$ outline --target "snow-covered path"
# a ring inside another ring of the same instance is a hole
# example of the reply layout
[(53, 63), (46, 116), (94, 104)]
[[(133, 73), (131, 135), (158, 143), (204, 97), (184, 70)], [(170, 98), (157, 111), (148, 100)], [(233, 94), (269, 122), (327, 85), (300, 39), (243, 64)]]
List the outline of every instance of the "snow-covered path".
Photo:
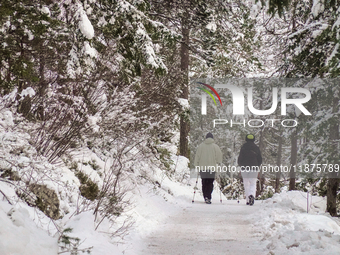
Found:
[(259, 210), (260, 206), (246, 206), (244, 200), (239, 204), (234, 200), (230, 201), (224, 201), (222, 204), (217, 201), (210, 205), (198, 201), (183, 208), (177, 213), (169, 216), (158, 228), (145, 238), (143, 242), (145, 246), (138, 254), (196, 254), (225, 254), (241, 255), (248, 254), (264, 254), (265, 247), (261, 247), (258, 237), (253, 237), (249, 219), (252, 213)]

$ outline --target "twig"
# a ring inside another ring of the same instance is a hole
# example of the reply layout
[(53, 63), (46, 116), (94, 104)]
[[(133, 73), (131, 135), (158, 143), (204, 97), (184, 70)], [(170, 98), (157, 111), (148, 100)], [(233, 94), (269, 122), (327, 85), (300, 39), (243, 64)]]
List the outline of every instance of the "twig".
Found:
[(1, 194), (5, 197), (3, 198), (7, 198), (5, 199), (7, 200), (9, 204), (13, 205), (8, 198), (2, 191), (3, 190), (0, 190)]
[[(86, 252), (91, 249), (93, 249), (93, 246), (90, 246), (92, 247), (88, 247), (83, 249), (77, 249), (77, 252)], [(58, 252), (58, 254), (60, 254), (67, 253), (71, 251), (69, 250), (64, 250), (66, 251)]]

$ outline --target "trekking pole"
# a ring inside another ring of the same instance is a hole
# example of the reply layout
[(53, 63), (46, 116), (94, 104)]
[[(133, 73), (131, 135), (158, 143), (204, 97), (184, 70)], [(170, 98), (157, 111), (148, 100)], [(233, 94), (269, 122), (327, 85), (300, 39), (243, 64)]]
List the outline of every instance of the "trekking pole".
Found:
[[(222, 203), (222, 190), (221, 192), (222, 185), (222, 181), (221, 172), (218, 177), (220, 181), (220, 183), (217, 182), (219, 181), (216, 181), (218, 185), (220, 193), (220, 203)], [(222, 168), (222, 164), (221, 162), (221, 166)]]
[[(239, 197), (240, 189), (238, 183), (236, 184), (237, 188), (238, 201), (237, 201), (239, 205)], [(236, 179), (237, 181), (237, 178)]]
[(307, 190), (307, 214), (309, 212), (308, 208), (309, 204), (309, 192)]
[(264, 197), (262, 196), (261, 187), (261, 178), (257, 179), (259, 180), (259, 185), (260, 195), (262, 199), (262, 203), (263, 203)]
[(220, 203), (222, 203), (222, 192), (220, 187)]
[[(222, 203), (222, 194), (221, 187), (217, 180), (216, 180), (218, 188), (219, 188), (220, 198), (220, 203)], [(221, 178), (220, 181), (221, 183)], [(220, 178), (220, 177), (219, 176), (219, 178)]]
[(194, 198), (196, 193), (198, 181), (198, 175), (200, 174), (197, 173), (196, 183), (194, 188), (194, 192), (193, 196), (192, 203), (194, 203)]

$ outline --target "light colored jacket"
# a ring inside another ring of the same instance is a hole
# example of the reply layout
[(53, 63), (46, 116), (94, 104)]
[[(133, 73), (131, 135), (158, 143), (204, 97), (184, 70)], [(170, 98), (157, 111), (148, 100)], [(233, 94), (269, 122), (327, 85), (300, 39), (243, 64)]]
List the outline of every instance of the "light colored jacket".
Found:
[(215, 178), (215, 172), (209, 171), (208, 172), (208, 167), (212, 166), (216, 167), (218, 163), (222, 163), (222, 153), (218, 145), (216, 144), (215, 143), (213, 138), (208, 138), (198, 146), (195, 156), (195, 159), (194, 164), (196, 168), (200, 166), (200, 170), (201, 178)]

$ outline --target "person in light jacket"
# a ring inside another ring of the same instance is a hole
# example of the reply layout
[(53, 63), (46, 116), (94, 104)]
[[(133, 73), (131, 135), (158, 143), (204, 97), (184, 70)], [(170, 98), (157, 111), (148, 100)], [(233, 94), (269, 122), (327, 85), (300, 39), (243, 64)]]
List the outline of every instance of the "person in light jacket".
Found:
[(209, 132), (206, 136), (206, 139), (198, 147), (195, 155), (195, 159), (194, 164), (196, 168), (200, 173), (202, 181), (202, 186), (203, 196), (207, 204), (211, 204), (211, 196), (213, 189), (213, 183), (215, 179), (215, 175), (217, 168), (217, 164), (222, 162), (222, 153), (218, 145), (214, 143), (213, 134)]

